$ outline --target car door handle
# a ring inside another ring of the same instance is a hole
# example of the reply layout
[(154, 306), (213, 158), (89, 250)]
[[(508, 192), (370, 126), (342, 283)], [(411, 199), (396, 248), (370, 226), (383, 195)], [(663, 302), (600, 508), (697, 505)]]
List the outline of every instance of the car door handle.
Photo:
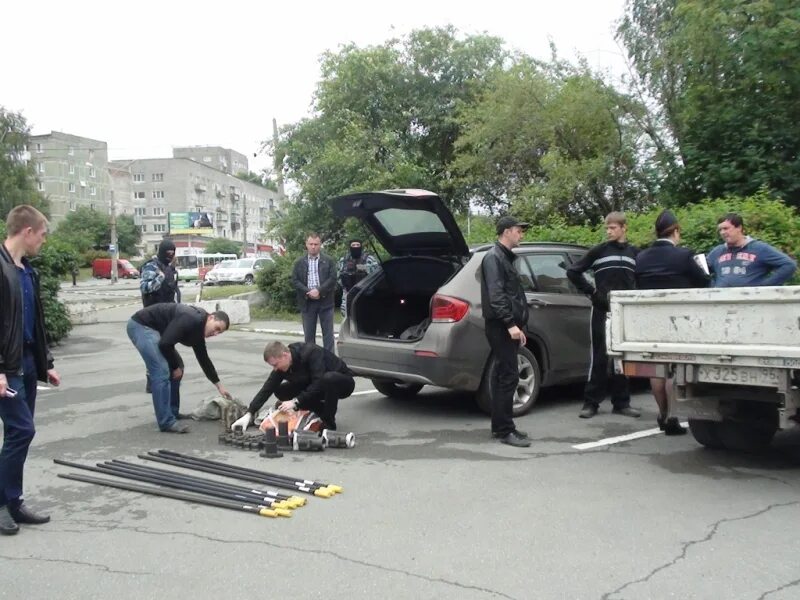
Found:
[(527, 300), (527, 304), (530, 306), (537, 307), (547, 306), (551, 305), (551, 303), (547, 301), (536, 298), (535, 298)]

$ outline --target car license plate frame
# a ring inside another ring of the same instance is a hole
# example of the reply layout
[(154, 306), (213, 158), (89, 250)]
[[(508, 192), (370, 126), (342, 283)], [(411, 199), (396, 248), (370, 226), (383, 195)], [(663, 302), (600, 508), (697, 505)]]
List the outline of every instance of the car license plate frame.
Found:
[(779, 387), (780, 383), (782, 370), (774, 368), (724, 365), (699, 365), (697, 371), (697, 382), (733, 385), (746, 385), (762, 387)]

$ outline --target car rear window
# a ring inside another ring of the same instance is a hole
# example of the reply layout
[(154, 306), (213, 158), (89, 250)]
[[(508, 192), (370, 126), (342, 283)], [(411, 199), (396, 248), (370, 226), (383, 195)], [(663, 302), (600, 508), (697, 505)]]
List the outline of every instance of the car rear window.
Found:
[(400, 236), (409, 234), (430, 233), (446, 233), (445, 226), (437, 215), (428, 211), (422, 210), (412, 210), (393, 208), (388, 208), (375, 213), (375, 217), (391, 236)]

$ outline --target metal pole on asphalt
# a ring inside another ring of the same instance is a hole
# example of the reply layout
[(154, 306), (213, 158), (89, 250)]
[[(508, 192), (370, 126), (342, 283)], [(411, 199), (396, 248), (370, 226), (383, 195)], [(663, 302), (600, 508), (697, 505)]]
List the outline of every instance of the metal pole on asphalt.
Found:
[(117, 283), (118, 279), (118, 250), (117, 246), (118, 242), (117, 236), (116, 215), (114, 192), (112, 188), (110, 191), (110, 226), (111, 230), (110, 235), (111, 270), (111, 283)]

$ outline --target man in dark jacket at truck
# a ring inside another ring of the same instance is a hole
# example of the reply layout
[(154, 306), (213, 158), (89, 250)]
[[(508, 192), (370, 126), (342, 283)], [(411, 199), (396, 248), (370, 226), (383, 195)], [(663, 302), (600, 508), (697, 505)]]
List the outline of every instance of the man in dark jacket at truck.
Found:
[(181, 304), (160, 303), (141, 309), (130, 318), (127, 325), (128, 336), (144, 360), (151, 383), (153, 404), (159, 429), (163, 432), (178, 433), (187, 433), (189, 428), (177, 422), (180, 402), (180, 384), (183, 374), (183, 361), (174, 346), (179, 343), (191, 347), (206, 377), (215, 385), (221, 396), (231, 400), (230, 395), (222, 385), (206, 348), (206, 338), (224, 333), (229, 327), (229, 316), (221, 310), (210, 314), (199, 307)]
[[(591, 418), (597, 414), (599, 405), (605, 397), (609, 378), (609, 369), (605, 331), (606, 316), (609, 309), (609, 293), (614, 290), (627, 290), (635, 288), (635, 268), (638, 249), (626, 241), (627, 225), (625, 215), (620, 212), (611, 212), (605, 219), (607, 241), (591, 248), (583, 258), (566, 269), (568, 278), (579, 290), (591, 297), (592, 305), (590, 330), (592, 351), (589, 375), (584, 392), (584, 404), (579, 416), (583, 418)], [(630, 406), (630, 395), (627, 377), (616, 373), (611, 375), (611, 399), (614, 413), (630, 417), (640, 417), (640, 412)], [(588, 271), (593, 271), (594, 285), (583, 275)]]
[(481, 293), (482, 311), (485, 322), (485, 333), (491, 349), (494, 363), (490, 384), (491, 396), (491, 432), (503, 443), (518, 447), (527, 447), (531, 445), (527, 434), (516, 429), (513, 419), (513, 408), (514, 394), (519, 381), (519, 375), (517, 354), (519, 346), (525, 346), (527, 340), (524, 331), (527, 324), (528, 309), (524, 292), (514, 262), (516, 258), (513, 249), (519, 245), (529, 224), (506, 215), (498, 220), (496, 226), (498, 241), (484, 256), (481, 266)]
[(277, 340), (266, 345), (264, 352), (264, 360), (274, 369), (249, 406), (247, 413), (233, 423), (232, 428), (241, 427), (243, 431), (252, 423), (255, 416), (273, 393), (278, 399), (278, 407), (282, 410), (309, 410), (314, 412), (322, 419), (325, 429), (336, 430), (336, 416), (339, 400), (349, 397), (353, 392), (355, 384), (353, 373), (342, 360), (332, 353), (312, 343), (295, 342), (287, 346)]
[(11, 535), (18, 533), (19, 524), (43, 524), (50, 520), (49, 516), (33, 513), (23, 501), (23, 471), (29, 448), (35, 434), (34, 417), (38, 381), (48, 382), (55, 386), (60, 385), (60, 378), (53, 366), (53, 359), (48, 347), (38, 277), (27, 258), (38, 254), (47, 236), (48, 224), (43, 214), (31, 206), (21, 205), (12, 209), (6, 218), (7, 238), (0, 246), (0, 419), (3, 424), (3, 444), (0, 453), (0, 534)]

